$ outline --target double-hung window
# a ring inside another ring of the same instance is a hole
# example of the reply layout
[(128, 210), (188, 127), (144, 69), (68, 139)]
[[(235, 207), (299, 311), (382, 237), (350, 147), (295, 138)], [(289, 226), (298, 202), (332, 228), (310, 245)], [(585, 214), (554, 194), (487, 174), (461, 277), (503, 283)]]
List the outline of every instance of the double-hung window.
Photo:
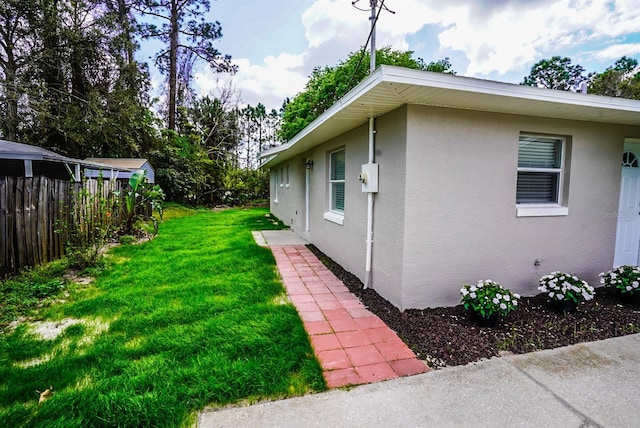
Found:
[(286, 168), (286, 183), (285, 187), (289, 188), (290, 186), (290, 165), (287, 165)]
[(561, 207), (562, 199), (565, 143), (565, 139), (560, 137), (527, 135), (521, 134), (519, 140), (516, 201), (519, 216), (556, 215), (566, 215), (568, 211), (565, 207)]
[(330, 154), (330, 184), (331, 204), (330, 209), (335, 212), (344, 213), (345, 195), (345, 149), (337, 151)]
[(345, 200), (345, 172), (346, 168), (345, 157), (345, 149), (329, 153), (329, 196), (330, 202), (329, 207), (329, 211), (324, 214), (325, 219), (342, 225), (344, 220)]
[(277, 189), (280, 187), (280, 183), (279, 174), (278, 170), (273, 170), (274, 174), (274, 186), (275, 190), (274, 195), (274, 202), (277, 203), (278, 203), (279, 190)]

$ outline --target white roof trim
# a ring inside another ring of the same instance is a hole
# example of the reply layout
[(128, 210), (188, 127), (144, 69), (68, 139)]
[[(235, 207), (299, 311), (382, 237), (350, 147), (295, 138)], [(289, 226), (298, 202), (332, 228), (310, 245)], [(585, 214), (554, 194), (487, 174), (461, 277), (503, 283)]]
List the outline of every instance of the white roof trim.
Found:
[(617, 124), (640, 125), (640, 101), (548, 89), (431, 72), (382, 65), (374, 72), (288, 142), (282, 145), (260, 153), (261, 167), (267, 168), (295, 156), (367, 122), (369, 117), (378, 117), (407, 104), (415, 104), (501, 113)]

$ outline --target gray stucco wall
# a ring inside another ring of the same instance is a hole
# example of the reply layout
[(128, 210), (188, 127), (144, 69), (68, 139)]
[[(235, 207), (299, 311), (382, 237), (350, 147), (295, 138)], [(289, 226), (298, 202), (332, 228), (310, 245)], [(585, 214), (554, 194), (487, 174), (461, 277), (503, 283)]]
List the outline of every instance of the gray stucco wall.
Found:
[(401, 307), (402, 303), (402, 292), (404, 244), (405, 232), (404, 221), (405, 199), (405, 167), (406, 163), (407, 107), (402, 107), (376, 120), (376, 141), (375, 160), (379, 165), (379, 192), (375, 195), (374, 210), (374, 233), (372, 288), (396, 306)]
[[(305, 157), (295, 157), (275, 167), (270, 170), (270, 209), (273, 214), (299, 234), (304, 231), (305, 211)], [(289, 176), (287, 181), (287, 167), (289, 170)], [(275, 197), (277, 193), (277, 203)]]
[[(364, 281), (365, 273), (367, 202), (367, 194), (362, 192), (361, 185), (357, 178), (363, 164), (368, 162), (368, 125), (364, 125), (297, 157), (282, 163), (271, 169), (271, 211), (300, 235), (315, 245), (347, 270)], [(372, 288), (397, 306), (402, 305), (402, 269), (404, 226), (406, 139), (406, 125), (407, 109), (403, 107), (377, 120), (375, 161), (380, 164), (380, 187), (375, 199), (374, 214), (374, 238)], [(346, 169), (344, 225), (339, 225), (323, 218), (323, 214), (329, 209), (329, 153), (345, 147)], [(310, 232), (305, 232), (305, 163), (308, 158), (314, 161), (310, 182)], [(278, 202), (274, 203), (276, 174), (286, 175), (287, 164), (291, 170), (290, 187), (278, 187)]]
[[(621, 156), (625, 137), (639, 138), (640, 128), (419, 106), (406, 106), (376, 120), (376, 161), (380, 167), (379, 193), (375, 196), (372, 288), (401, 309), (458, 305), (460, 285), (490, 278), (523, 295), (537, 294), (537, 281), (542, 275), (560, 269), (576, 274), (598, 286), (598, 273), (611, 268), (615, 245), (616, 221), (621, 171)], [(368, 156), (368, 126), (364, 125), (271, 169), (271, 211), (293, 229), (363, 281), (365, 272), (367, 198), (357, 177)], [(521, 132), (565, 136), (570, 141), (565, 192), (569, 212), (567, 216), (544, 217), (516, 217), (516, 201), (518, 139)], [(342, 147), (346, 148), (345, 224), (339, 225), (322, 217), (329, 208), (329, 153)], [(310, 232), (305, 234), (305, 162), (308, 158), (315, 162), (310, 174)], [(278, 202), (274, 203), (275, 173), (285, 176), (287, 164), (289, 168), (289, 188), (284, 177), (278, 190)]]
[[(640, 132), (637, 128), (538, 118), (416, 106), (408, 107), (405, 235), (402, 308), (447, 306), (459, 303), (459, 288), (463, 283), (492, 278), (520, 294), (537, 294), (537, 279), (554, 270), (570, 271), (597, 286), (598, 273), (611, 268), (615, 241), (616, 220), (609, 213), (616, 211), (620, 186), (621, 158), (624, 138)], [(516, 217), (516, 194), (518, 139), (520, 132), (527, 132), (567, 136), (571, 138), (570, 173), (567, 191), (569, 213), (566, 217)], [(535, 260), (542, 260), (539, 267), (534, 266)]]
[[(362, 193), (360, 183), (358, 179), (362, 164), (367, 162), (368, 132), (367, 126), (362, 126), (317, 147), (306, 155), (314, 161), (311, 178), (310, 241), (347, 270), (362, 279), (364, 278), (366, 221), (366, 195)], [(329, 211), (330, 201), (328, 178), (329, 174), (329, 159), (330, 153), (341, 148), (345, 148), (345, 194), (344, 225), (339, 225), (323, 218), (324, 213)]]
[[(364, 279), (366, 219), (366, 195), (362, 193), (358, 176), (362, 164), (367, 162), (368, 134), (368, 126), (362, 126), (319, 146), (310, 151), (275, 166), (270, 170), (271, 194), (270, 211), (288, 225), (297, 233), (315, 245), (346, 269), (361, 279)], [(344, 224), (340, 225), (323, 218), (324, 213), (329, 211), (329, 153), (345, 147), (345, 205)], [(310, 172), (310, 231), (305, 233), (305, 163), (308, 158), (314, 162)], [(285, 182), (282, 187), (278, 187), (278, 203), (275, 202), (276, 173), (286, 177), (286, 168), (288, 164), (290, 168), (290, 179), (288, 189)]]

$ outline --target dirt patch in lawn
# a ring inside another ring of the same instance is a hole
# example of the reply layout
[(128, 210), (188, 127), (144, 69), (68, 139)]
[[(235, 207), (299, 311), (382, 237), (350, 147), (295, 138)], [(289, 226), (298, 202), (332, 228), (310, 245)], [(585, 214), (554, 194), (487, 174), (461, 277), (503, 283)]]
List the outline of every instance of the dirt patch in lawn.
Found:
[(591, 301), (580, 304), (576, 313), (570, 314), (559, 313), (549, 308), (544, 296), (522, 297), (518, 308), (494, 327), (480, 327), (470, 320), (468, 314), (461, 305), (453, 307), (431, 308), (420, 310), (412, 309), (402, 312), (371, 289), (364, 289), (361, 281), (325, 255), (312, 245), (308, 248), (374, 313), (396, 332), (415, 353), (433, 367), (461, 365), (507, 353), (518, 354), (625, 335), (640, 332), (640, 306), (622, 302), (601, 288), (596, 289), (596, 297)]

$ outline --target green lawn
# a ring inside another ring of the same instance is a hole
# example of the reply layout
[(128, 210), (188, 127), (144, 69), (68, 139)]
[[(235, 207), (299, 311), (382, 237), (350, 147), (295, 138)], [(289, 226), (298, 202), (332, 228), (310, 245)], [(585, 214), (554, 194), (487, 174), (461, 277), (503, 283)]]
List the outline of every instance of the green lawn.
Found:
[[(219, 405), (245, 399), (254, 400), (292, 396), (325, 389), (322, 373), (294, 307), (286, 301), (283, 287), (277, 276), (274, 260), (270, 251), (254, 244), (250, 230), (278, 228), (265, 217), (266, 209), (216, 211), (196, 211), (164, 221), (157, 237), (148, 243), (118, 247), (111, 251), (107, 268), (99, 275), (92, 286), (74, 291), (67, 302), (40, 310), (38, 321), (66, 321), (59, 336), (47, 340), (38, 335), (35, 328), (52, 324), (24, 323), (11, 333), (0, 337), (0, 426), (84, 427), (91, 426), (183, 426), (191, 424), (197, 411), (210, 404)], [(54, 395), (39, 406), (37, 390), (42, 390), (54, 386)]]

